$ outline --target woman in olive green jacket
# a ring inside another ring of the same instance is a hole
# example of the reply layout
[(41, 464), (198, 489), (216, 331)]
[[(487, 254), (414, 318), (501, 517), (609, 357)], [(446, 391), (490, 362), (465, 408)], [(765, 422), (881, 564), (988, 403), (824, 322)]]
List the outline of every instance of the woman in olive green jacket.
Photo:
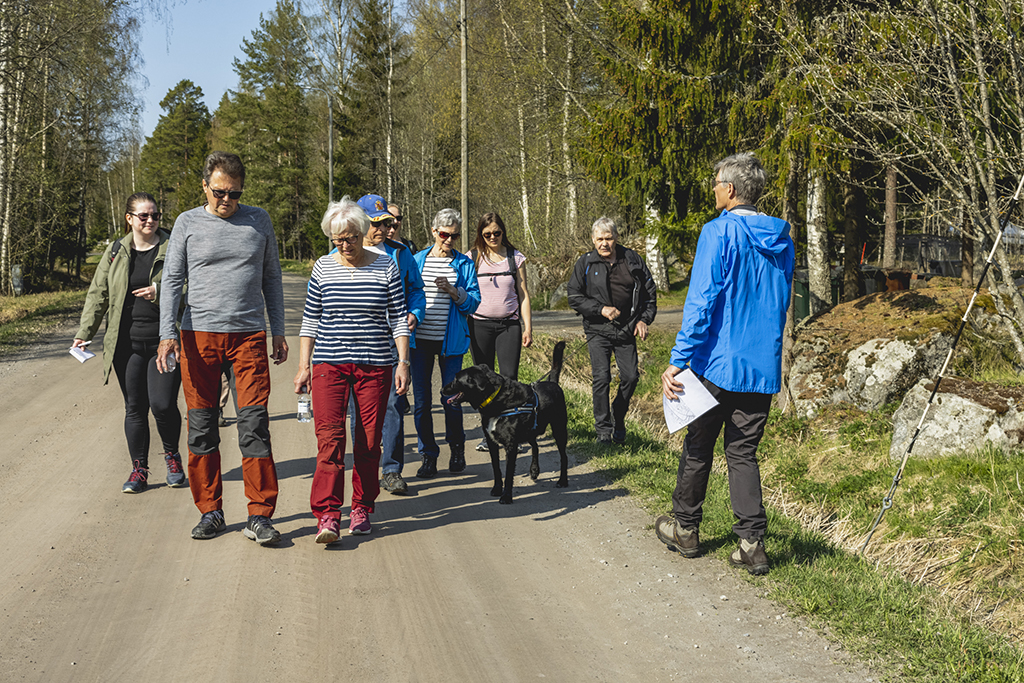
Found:
[(155, 360), (159, 337), (159, 289), (169, 233), (158, 228), (160, 218), (154, 198), (146, 193), (136, 193), (127, 200), (125, 218), (129, 231), (123, 238), (114, 242), (104, 251), (89, 290), (73, 347), (79, 347), (92, 340), (105, 316), (107, 320), (103, 346), (104, 384), (113, 368), (125, 400), (125, 432), (133, 470), (121, 490), (126, 493), (138, 493), (147, 489), (149, 472), (148, 461), (150, 442), (148, 415), (152, 411), (163, 446), (168, 486), (178, 488), (187, 485), (178, 449), (181, 427), (181, 416), (177, 403), (181, 380), (179, 368), (167, 373), (157, 372)]

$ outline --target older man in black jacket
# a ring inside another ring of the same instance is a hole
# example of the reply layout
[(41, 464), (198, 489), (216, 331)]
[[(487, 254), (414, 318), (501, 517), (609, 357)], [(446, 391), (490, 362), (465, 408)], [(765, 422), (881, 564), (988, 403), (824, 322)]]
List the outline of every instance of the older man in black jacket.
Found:
[[(591, 360), (593, 380), (592, 390), (596, 432), (599, 443), (625, 443), (625, 416), (638, 380), (638, 363), (636, 338), (645, 339), (648, 327), (654, 320), (657, 310), (656, 286), (648, 267), (636, 252), (617, 244), (618, 234), (615, 222), (607, 217), (600, 217), (592, 227), (592, 240), (596, 248), (578, 259), (568, 285), (568, 298), (571, 308), (582, 316)], [(610, 363), (613, 352), (619, 372), (619, 388), (609, 411)]]

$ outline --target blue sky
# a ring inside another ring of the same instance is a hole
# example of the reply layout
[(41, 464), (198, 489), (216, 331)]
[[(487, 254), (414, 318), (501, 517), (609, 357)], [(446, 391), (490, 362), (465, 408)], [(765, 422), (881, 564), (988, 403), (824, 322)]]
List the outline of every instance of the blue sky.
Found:
[(237, 78), (232, 68), (233, 57), (242, 58), (241, 45), (243, 38), (250, 38), (253, 30), (258, 29), (261, 11), (266, 17), (275, 5), (275, 0), (169, 0), (175, 4), (159, 21), (149, 13), (144, 15), (141, 36), (141, 49), (144, 62), (142, 73), (148, 80), (148, 86), (143, 86), (144, 106), (141, 122), (144, 136), (150, 136), (162, 113), (159, 103), (171, 88), (183, 79), (189, 79), (202, 89), (207, 107), (213, 113), (225, 91), (237, 86)]

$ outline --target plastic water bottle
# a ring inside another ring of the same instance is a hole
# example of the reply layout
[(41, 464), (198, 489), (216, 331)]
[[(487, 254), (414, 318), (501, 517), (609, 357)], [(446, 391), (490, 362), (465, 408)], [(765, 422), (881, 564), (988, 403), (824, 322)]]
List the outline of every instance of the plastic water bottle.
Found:
[(300, 422), (309, 422), (312, 420), (311, 399), (310, 395), (308, 393), (304, 393), (299, 396), (297, 410), (297, 420)]
[(166, 363), (167, 372), (173, 373), (176, 368), (176, 361), (175, 357), (172, 353), (167, 356), (165, 363)]

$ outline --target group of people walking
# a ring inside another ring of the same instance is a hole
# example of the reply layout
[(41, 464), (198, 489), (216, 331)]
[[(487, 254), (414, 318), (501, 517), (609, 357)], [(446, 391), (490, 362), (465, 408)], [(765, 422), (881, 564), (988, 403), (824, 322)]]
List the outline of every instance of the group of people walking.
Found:
[[(310, 496), (319, 544), (338, 540), (345, 501), (344, 478), (346, 441), (351, 441), (353, 460), (349, 532), (367, 535), (379, 490), (405, 495), (403, 419), (411, 386), (420, 465), (415, 477), (429, 479), (437, 475), (440, 452), (432, 422), (434, 367), (438, 367), (442, 386), (452, 381), (468, 350), (474, 360), (516, 380), (522, 348), (533, 343), (532, 319), (525, 256), (513, 247), (501, 216), (488, 212), (477, 222), (474, 246), (466, 255), (453, 248), (464, 230), (460, 213), (444, 208), (433, 217), (430, 244), (421, 250), (400, 235), (402, 212), (379, 195), (368, 194), (353, 202), (348, 196), (328, 206), (320, 225), (334, 248), (316, 261), (308, 285), (299, 338), (299, 366), (293, 382), (295, 393), (311, 393), (317, 456)], [(201, 517), (191, 537), (208, 540), (224, 530), (219, 437), (221, 374), (230, 365), (235, 379), (239, 444), (249, 515), (242, 533), (263, 546), (281, 540), (272, 522), (279, 490), (269, 430), (269, 361), (287, 361), (282, 280), (275, 235), (267, 212), (241, 203), (246, 169), (237, 155), (214, 151), (205, 161), (202, 184), (206, 204), (178, 215), (173, 232), (161, 231), (155, 199), (142, 192), (129, 197), (125, 215), (128, 233), (103, 252), (73, 345), (89, 343), (105, 315), (104, 380), (113, 368), (125, 400), (125, 429), (132, 470), (122, 490), (134, 494), (146, 489), (150, 472), (148, 414), (152, 410), (163, 447), (169, 487), (189, 486)], [(792, 277), (793, 249), (786, 222), (759, 214), (754, 206), (766, 183), (757, 158), (743, 153), (719, 162), (713, 189), (722, 216), (702, 229), (681, 328), (662, 387), (670, 400), (682, 389), (675, 375), (689, 365), (721, 404), (691, 426), (681, 459), (672, 516), (657, 520), (657, 537), (686, 557), (695, 556), (713, 445), (723, 427), (737, 533), (742, 541), (732, 561), (757, 574), (768, 570), (762, 541), (766, 526), (756, 455), (772, 393), (778, 392), (782, 334)], [(639, 254), (618, 244), (617, 224), (603, 216), (591, 227), (594, 249), (577, 260), (568, 285), (569, 304), (583, 319), (593, 373), (593, 405), (597, 442), (622, 445), (626, 439), (625, 417), (639, 376), (637, 346), (657, 314), (657, 292), (650, 272)], [(461, 409), (441, 398), (451, 473), (464, 471), (466, 441)], [(188, 411), (188, 467), (178, 453), (181, 419), (176, 402), (182, 386)], [(620, 374), (616, 398), (610, 399), (612, 356)], [(263, 310), (271, 323), (269, 349)]]

